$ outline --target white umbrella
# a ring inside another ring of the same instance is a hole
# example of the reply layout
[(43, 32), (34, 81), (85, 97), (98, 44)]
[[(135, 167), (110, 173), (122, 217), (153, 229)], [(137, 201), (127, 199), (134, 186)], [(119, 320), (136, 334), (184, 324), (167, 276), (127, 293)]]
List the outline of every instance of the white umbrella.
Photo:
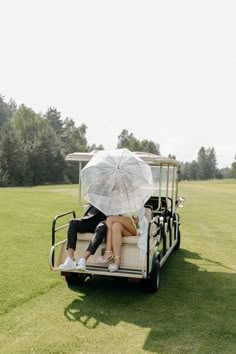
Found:
[(149, 165), (129, 150), (125, 148), (124, 149), (104, 150), (98, 151), (89, 162), (81, 171), (82, 197), (96, 207), (106, 215), (130, 214), (139, 210), (145, 203), (153, 193), (154, 187), (151, 169)]

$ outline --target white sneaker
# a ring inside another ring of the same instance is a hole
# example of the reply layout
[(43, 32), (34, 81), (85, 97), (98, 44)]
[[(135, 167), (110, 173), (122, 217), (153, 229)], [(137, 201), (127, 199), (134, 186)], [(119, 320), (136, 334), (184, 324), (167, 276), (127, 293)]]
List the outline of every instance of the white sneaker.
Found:
[(74, 261), (69, 257), (67, 257), (64, 263), (60, 265), (59, 264), (59, 269), (65, 271), (71, 270), (75, 270), (76, 269), (76, 265), (75, 261)]
[(80, 258), (78, 261), (77, 267), (76, 268), (77, 270), (81, 270), (85, 271), (86, 269), (86, 260), (84, 258)]

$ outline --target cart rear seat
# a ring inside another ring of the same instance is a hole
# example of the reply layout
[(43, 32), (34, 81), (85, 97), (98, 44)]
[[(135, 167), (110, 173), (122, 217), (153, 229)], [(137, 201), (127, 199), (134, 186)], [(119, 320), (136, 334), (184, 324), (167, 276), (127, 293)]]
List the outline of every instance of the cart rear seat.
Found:
[[(122, 238), (121, 256), (122, 262), (121, 268), (128, 269), (144, 269), (144, 259), (141, 259), (140, 254), (140, 249), (137, 245), (140, 236), (127, 236)], [(83, 257), (91, 239), (94, 237), (94, 233), (77, 233), (77, 242), (75, 254), (75, 259), (80, 259), (78, 258)], [(102, 255), (106, 246), (104, 241), (98, 248), (95, 254), (89, 257), (87, 263), (88, 266), (97, 267), (96, 258), (98, 255)], [(56, 266), (64, 262), (67, 255), (66, 244), (66, 239), (61, 247), (59, 256), (56, 262)], [(152, 220), (152, 209), (147, 207), (145, 211), (146, 216), (149, 222)], [(153, 236), (156, 232), (156, 228), (155, 223), (151, 223), (151, 233)], [(154, 238), (152, 243), (151, 239), (150, 246), (152, 249), (150, 252), (154, 252), (153, 251)], [(108, 268), (105, 264), (104, 268)], [(152, 230), (152, 225), (154, 229)]]
[[(94, 236), (94, 233), (78, 233), (77, 236), (77, 240), (80, 241), (88, 241), (90, 242)], [(139, 236), (126, 236), (122, 238), (123, 244), (137, 244), (139, 239)], [(149, 208), (145, 208), (145, 214), (147, 218), (148, 222), (150, 222), (152, 218), (152, 210)]]

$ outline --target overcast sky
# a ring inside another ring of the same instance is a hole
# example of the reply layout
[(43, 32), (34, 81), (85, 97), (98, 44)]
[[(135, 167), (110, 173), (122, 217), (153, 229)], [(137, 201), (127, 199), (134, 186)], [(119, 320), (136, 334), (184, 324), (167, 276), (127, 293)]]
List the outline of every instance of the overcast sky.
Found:
[(92, 1), (70, 0), (0, 0), (1, 17), (0, 22), (1, 43), (0, 66), (0, 94), (4, 95), (6, 100), (13, 98), (19, 106), (22, 102), (37, 112), (45, 113), (49, 107), (56, 107), (62, 114), (62, 118), (70, 117), (79, 125), (86, 123), (88, 144), (102, 144), (106, 148), (116, 147), (119, 133), (125, 128), (139, 140), (147, 139), (159, 144), (162, 155), (175, 154), (179, 161), (191, 161), (197, 158), (197, 154), (201, 146), (215, 148), (219, 167), (231, 166), (236, 151), (236, 1), (226, 0), (163, 0), (149, 1), (129, 0), (109, 1), (99, 0)]

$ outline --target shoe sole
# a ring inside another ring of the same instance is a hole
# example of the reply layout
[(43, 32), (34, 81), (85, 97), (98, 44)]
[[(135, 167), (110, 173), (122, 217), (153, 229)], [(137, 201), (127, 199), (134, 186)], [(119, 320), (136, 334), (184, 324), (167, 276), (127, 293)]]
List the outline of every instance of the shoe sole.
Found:
[(82, 271), (86, 271), (86, 268), (82, 268), (78, 267), (75, 269)]
[(76, 267), (66, 268), (60, 268), (59, 266), (59, 270), (63, 271), (67, 271), (76, 270)]
[(114, 257), (112, 257), (106, 260), (100, 260), (96, 259), (95, 262), (97, 264), (106, 264), (110, 263), (110, 260), (111, 262)]

